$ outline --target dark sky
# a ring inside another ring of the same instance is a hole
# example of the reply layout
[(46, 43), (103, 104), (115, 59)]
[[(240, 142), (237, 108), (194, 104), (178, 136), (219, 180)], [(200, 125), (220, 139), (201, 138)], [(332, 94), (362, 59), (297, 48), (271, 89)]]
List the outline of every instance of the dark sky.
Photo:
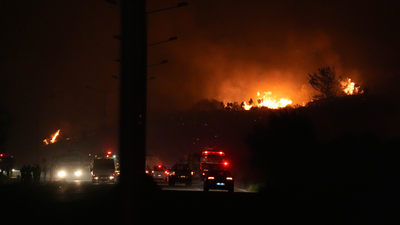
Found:
[[(399, 3), (395, 1), (330, 1), (206, 0), (188, 0), (188, 6), (150, 14), (148, 20), (148, 44), (162, 41), (177, 35), (178, 40), (148, 47), (148, 64), (154, 64), (167, 59), (169, 63), (149, 68), (147, 76), (156, 78), (148, 82), (148, 92), (149, 120), (166, 110), (187, 107), (204, 98), (240, 102), (255, 98), (257, 92), (270, 91), (279, 98), (288, 98), (299, 104), (304, 100), (298, 94), (303, 84), (307, 84), (307, 75), (324, 66), (334, 66), (339, 75), (351, 79), (373, 93), (388, 93), (396, 97), (398, 93), (399, 75)], [(112, 37), (119, 34), (119, 6), (109, 4), (102, 0), (1, 0), (0, 5), (0, 42), (1, 106), (13, 119), (7, 144), (3, 146), (7, 151), (19, 154), (33, 152), (38, 129), (40, 141), (60, 129), (64, 138), (85, 131), (89, 132), (103, 124), (103, 94), (84, 87), (88, 85), (100, 91), (116, 90), (119, 86), (119, 80), (111, 77), (119, 74), (119, 42)], [(118, 119), (118, 91), (106, 93), (106, 124), (115, 127)], [(179, 1), (167, 0), (148, 0), (148, 11), (174, 6)]]

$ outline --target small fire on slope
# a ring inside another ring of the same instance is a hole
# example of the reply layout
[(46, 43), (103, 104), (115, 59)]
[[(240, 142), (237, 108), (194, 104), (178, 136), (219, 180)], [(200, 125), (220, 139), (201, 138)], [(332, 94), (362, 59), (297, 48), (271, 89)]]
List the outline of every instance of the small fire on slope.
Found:
[(52, 134), (50, 138), (47, 138), (42, 141), (47, 145), (55, 142), (56, 142), (56, 139), (59, 134), (60, 130), (60, 128), (56, 133)]
[(347, 81), (342, 81), (341, 83), (343, 90), (347, 95), (351, 95), (362, 94), (363, 92), (364, 91), (360, 90), (360, 86), (355, 84), (354, 82), (351, 82), (351, 79), (347, 79)]

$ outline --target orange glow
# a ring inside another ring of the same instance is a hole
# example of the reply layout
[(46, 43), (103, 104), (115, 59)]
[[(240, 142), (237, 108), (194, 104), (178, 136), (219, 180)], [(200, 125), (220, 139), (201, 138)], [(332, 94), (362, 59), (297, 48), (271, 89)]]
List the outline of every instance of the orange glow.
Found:
[(213, 177), (208, 177), (208, 180), (212, 180), (216, 178)]
[(48, 144), (56, 142), (56, 138), (57, 138), (60, 132), (60, 128), (57, 132), (52, 135), (51, 134), (51, 138), (45, 139), (43, 141), (47, 146)]
[(233, 180), (233, 178), (231, 177), (226, 177), (226, 180)]

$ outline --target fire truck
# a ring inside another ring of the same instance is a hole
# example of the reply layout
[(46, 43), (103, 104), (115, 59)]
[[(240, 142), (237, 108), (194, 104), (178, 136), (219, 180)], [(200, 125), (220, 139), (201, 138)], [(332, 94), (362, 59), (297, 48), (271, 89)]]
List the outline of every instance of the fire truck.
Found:
[(14, 169), (15, 160), (13, 156), (9, 154), (0, 153), (0, 173), (6, 173), (7, 176), (10, 177), (13, 169)]
[(222, 151), (218, 151), (212, 148), (207, 148), (202, 152), (200, 160), (200, 169), (203, 176), (207, 176), (208, 172), (211, 170), (221, 170), (228, 169), (229, 162), (225, 159), (225, 153)]

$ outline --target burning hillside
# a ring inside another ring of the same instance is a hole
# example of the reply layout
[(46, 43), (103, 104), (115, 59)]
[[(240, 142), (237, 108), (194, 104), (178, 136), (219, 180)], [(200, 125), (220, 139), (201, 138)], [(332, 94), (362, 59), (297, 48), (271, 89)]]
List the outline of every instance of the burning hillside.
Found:
[[(243, 101), (239, 106), (245, 110), (249, 110), (254, 107), (258, 107), (259, 108), (264, 107), (268, 108), (273, 109), (283, 108), (289, 106), (293, 106), (293, 101), (289, 98), (279, 98), (271, 92), (257, 92), (256, 100), (251, 99), (248, 101)], [(341, 87), (342, 93), (337, 96), (346, 95), (355, 95), (363, 93), (360, 86), (353, 82), (349, 78), (341, 82)], [(225, 107), (231, 108), (235, 108), (236, 105), (229, 102), (225, 104)], [(301, 105), (305, 106), (307, 102), (302, 102)], [(312, 100), (313, 96), (309, 96)]]
[(251, 98), (247, 105), (246, 101), (243, 103), (243, 107), (246, 111), (253, 107), (265, 107), (273, 109), (276, 109), (285, 107), (288, 105), (292, 104), (292, 101), (290, 99), (280, 98), (278, 101), (275, 96), (272, 95), (272, 92), (263, 92), (263, 95), (260, 94), (260, 92), (257, 92), (257, 101), (254, 102)]

